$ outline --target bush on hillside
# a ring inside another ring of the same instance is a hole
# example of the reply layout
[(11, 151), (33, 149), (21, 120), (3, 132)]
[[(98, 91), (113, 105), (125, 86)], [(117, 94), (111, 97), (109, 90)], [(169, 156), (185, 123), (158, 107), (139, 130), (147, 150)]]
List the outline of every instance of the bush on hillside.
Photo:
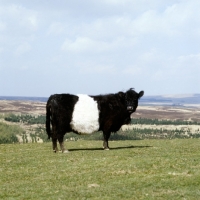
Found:
[(46, 118), (45, 116), (41, 115), (37, 116), (29, 115), (19, 115), (9, 114), (4, 118), (6, 121), (15, 122), (20, 122), (28, 124), (45, 124)]
[(16, 135), (19, 134), (24, 134), (25, 132), (22, 128), (16, 125), (10, 125), (0, 122), (0, 144), (13, 143), (17, 143), (18, 141), (18, 139)]

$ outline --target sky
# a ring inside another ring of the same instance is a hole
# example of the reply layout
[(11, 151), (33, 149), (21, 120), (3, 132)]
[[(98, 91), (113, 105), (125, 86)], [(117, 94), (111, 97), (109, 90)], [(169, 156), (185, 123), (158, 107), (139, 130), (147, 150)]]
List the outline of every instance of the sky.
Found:
[(32, 1), (24, 0), (0, 0), (0, 96), (29, 96), (46, 97), (56, 93), (89, 94), (93, 95), (100, 94), (114, 93), (134, 88), (138, 92), (144, 89), (145, 95), (189, 94), (200, 93), (200, 0), (194, 0), (122, 0), (37, 0)]

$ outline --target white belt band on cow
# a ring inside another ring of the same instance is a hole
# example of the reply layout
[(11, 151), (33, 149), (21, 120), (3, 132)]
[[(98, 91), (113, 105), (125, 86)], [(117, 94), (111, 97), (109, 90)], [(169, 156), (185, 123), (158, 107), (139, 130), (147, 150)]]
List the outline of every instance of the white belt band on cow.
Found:
[(72, 129), (80, 134), (90, 134), (94, 132), (99, 130), (99, 112), (97, 102), (92, 98), (87, 95), (82, 94), (78, 94), (80, 95), (76, 95), (80, 98), (79, 99), (76, 104), (75, 103), (74, 110), (72, 115), (72, 119), (70, 125)]

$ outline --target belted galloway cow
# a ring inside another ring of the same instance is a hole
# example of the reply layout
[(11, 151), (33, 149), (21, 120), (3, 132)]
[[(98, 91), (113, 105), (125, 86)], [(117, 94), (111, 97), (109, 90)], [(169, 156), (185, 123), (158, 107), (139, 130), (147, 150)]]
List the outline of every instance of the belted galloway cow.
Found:
[(136, 111), (138, 104), (138, 100), (143, 96), (144, 92), (140, 91), (139, 93), (135, 92), (133, 87), (125, 92), (119, 92), (114, 94), (98, 95), (95, 96), (82, 94), (77, 95), (69, 94), (55, 94), (50, 96), (47, 102), (46, 107), (46, 130), (49, 139), (52, 138), (53, 149), (54, 153), (58, 151), (57, 144), (57, 139), (58, 141), (62, 152), (69, 152), (65, 149), (63, 140), (65, 133), (69, 132), (73, 132), (77, 134), (90, 134), (97, 131), (102, 131), (104, 139), (103, 145), (103, 149), (109, 150), (108, 140), (110, 136), (111, 132), (117, 132), (123, 124), (129, 124), (131, 120), (131, 114)]

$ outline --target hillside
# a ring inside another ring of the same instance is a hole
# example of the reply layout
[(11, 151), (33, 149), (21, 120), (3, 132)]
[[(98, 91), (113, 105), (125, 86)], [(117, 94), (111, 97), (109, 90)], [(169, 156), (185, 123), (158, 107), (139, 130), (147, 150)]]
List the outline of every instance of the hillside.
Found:
[(140, 101), (141, 104), (146, 105), (144, 104), (151, 105), (163, 105), (180, 106), (196, 106), (200, 107), (200, 94), (183, 94), (179, 95), (166, 95), (148, 96), (144, 96)]

